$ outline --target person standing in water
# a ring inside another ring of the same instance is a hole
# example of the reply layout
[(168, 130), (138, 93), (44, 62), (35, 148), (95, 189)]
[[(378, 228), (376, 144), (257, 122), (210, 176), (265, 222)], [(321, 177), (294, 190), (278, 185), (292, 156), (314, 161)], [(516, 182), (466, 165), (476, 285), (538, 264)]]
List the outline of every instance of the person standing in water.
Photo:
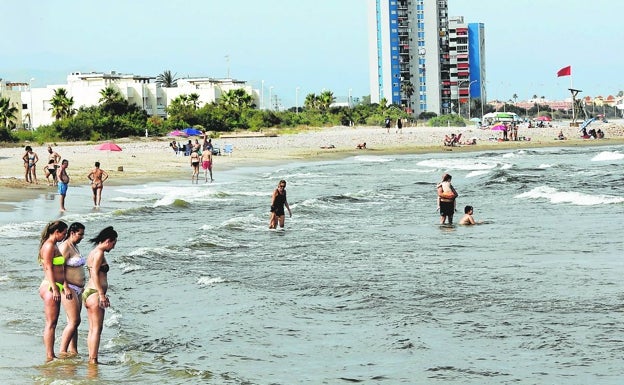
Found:
[(440, 224), (444, 224), (448, 217), (448, 224), (453, 224), (453, 217), (455, 209), (455, 200), (458, 195), (451, 183), (452, 176), (449, 174), (444, 174), (441, 182), (437, 186), (437, 207), (440, 212)]
[(65, 272), (65, 260), (57, 245), (60, 242), (65, 238), (68, 226), (65, 222), (58, 220), (48, 224), (42, 232), (41, 236), (38, 260), (43, 269), (44, 277), (39, 288), (39, 293), (44, 303), (45, 325), (43, 333), (43, 340), (46, 352), (47, 362), (56, 358), (54, 351), (55, 335), (61, 304), (61, 295), (66, 295), (67, 299), (71, 299), (73, 293), (66, 287)]
[(105, 309), (111, 306), (107, 293), (108, 286), (107, 274), (109, 270), (109, 265), (104, 254), (111, 251), (115, 246), (117, 241), (118, 235), (111, 225), (103, 229), (95, 238), (88, 240), (96, 246), (94, 248), (87, 257), (86, 264), (89, 274), (89, 281), (82, 295), (83, 301), (87, 310), (89, 326), (87, 344), (90, 364), (97, 364), (99, 348), (105, 313)]
[(205, 182), (208, 182), (208, 172), (210, 175), (210, 179), (211, 183), (213, 180), (212, 167), (212, 163), (213, 157), (211, 149), (206, 150), (206, 149), (202, 152), (201, 159), (201, 164), (203, 171), (204, 169), (205, 177)]
[(103, 190), (103, 183), (108, 179), (108, 175), (105, 171), (100, 168), (100, 161), (95, 161), (95, 167), (90, 173), (87, 177), (91, 182), (91, 186), (93, 194), (93, 201), (96, 208), (100, 207), (102, 190)]
[(289, 211), (289, 217), (292, 217), (292, 213), (287, 200), (286, 189), (285, 191), (286, 184), (286, 180), (280, 180), (277, 187), (273, 193), (272, 198), (272, 202), (270, 210), (271, 214), (269, 226), (270, 229), (275, 229), (279, 223), (280, 228), (284, 229), (285, 215), (284, 206)]
[(69, 227), (64, 240), (58, 247), (65, 259), (65, 278), (67, 289), (71, 291), (71, 296), (64, 297), (61, 301), (66, 312), (67, 322), (66, 326), (62, 334), (60, 348), (60, 355), (76, 356), (78, 352), (77, 348), (78, 330), (81, 320), (82, 299), (81, 295), (84, 289), (85, 283), (85, 267), (86, 260), (81, 254), (77, 247), (84, 236), (85, 225), (74, 221)]
[(67, 191), (70, 178), (66, 171), (68, 167), (68, 160), (64, 159), (61, 164), (57, 171), (58, 188), (58, 192), (60, 196), (60, 211), (62, 212), (66, 211), (65, 206), (65, 199)]

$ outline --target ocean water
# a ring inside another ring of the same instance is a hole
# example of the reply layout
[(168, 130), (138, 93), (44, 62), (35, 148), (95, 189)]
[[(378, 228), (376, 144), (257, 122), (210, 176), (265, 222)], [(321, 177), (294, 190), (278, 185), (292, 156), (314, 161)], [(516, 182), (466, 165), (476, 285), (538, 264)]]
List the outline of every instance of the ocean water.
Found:
[[(215, 183), (192, 185), (186, 175), (175, 181), (104, 188), (103, 207), (93, 211), (88, 186), (71, 186), (64, 220), (85, 223), (87, 240), (109, 224), (121, 234), (115, 249), (108, 254), (111, 308), (107, 310), (98, 367), (86, 365), (86, 310), (80, 330), (79, 357), (45, 364), (42, 341), (43, 309), (37, 290), (43, 273), (36, 261), (39, 234), (47, 222), (59, 218), (57, 196), (47, 193), (34, 200), (16, 202), (14, 211), (0, 213), (0, 374), (2, 384), (350, 384), (624, 384), (622, 359), (624, 298), (623, 228), (624, 220), (624, 147), (619, 146), (407, 155), (362, 155), (339, 160), (302, 162), (215, 172)], [(435, 186), (444, 172), (449, 172), (459, 193), (457, 223), (466, 204), (475, 206), (475, 219), (488, 221), (486, 225), (441, 227), (435, 204)], [(293, 218), (286, 217), (286, 231), (270, 231), (267, 227), (271, 193), (280, 179), (286, 179)], [(57, 333), (57, 349), (65, 318), (62, 310)], [(91, 249), (86, 238), (79, 246), (85, 255)]]

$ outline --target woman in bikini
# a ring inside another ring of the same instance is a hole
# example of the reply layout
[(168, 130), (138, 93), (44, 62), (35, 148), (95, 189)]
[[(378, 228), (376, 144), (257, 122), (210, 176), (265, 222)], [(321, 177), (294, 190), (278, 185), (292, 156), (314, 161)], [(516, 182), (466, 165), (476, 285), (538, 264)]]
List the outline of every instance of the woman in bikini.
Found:
[(61, 295), (64, 294), (67, 299), (71, 299), (72, 293), (65, 285), (65, 273), (64, 268), (65, 260), (56, 244), (64, 239), (67, 231), (67, 224), (62, 221), (58, 220), (48, 224), (43, 231), (41, 235), (40, 248), (38, 259), (40, 264), (43, 268), (44, 278), (39, 288), (40, 296), (44, 303), (45, 325), (43, 335), (43, 340), (46, 352), (46, 356), (48, 361), (52, 360), (56, 357), (54, 353), (55, 332), (60, 310), (61, 300)]
[(197, 184), (198, 182), (200, 158), (200, 157), (197, 151), (195, 150), (194, 149), (190, 155), (190, 162), (193, 169), (192, 180), (193, 183), (195, 181)]
[(72, 293), (71, 298), (63, 298), (62, 303), (66, 313), (67, 319), (67, 324), (62, 334), (60, 349), (60, 354), (74, 356), (78, 354), (77, 347), (78, 327), (81, 323), (81, 319), (80, 315), (82, 306), (82, 294), (85, 284), (85, 268), (86, 260), (81, 254), (76, 245), (84, 238), (85, 225), (74, 221), (69, 227), (64, 241), (59, 245), (59, 249), (65, 259), (65, 285)]
[(109, 175), (105, 171), (100, 168), (100, 162), (95, 162), (95, 167), (88, 176), (88, 178), (91, 182), (91, 186), (93, 193), (93, 201), (95, 207), (99, 207), (101, 202), (101, 196), (103, 188), (103, 183), (108, 179)]
[(107, 274), (110, 269), (104, 254), (111, 251), (115, 247), (118, 235), (111, 225), (104, 229), (94, 238), (89, 241), (95, 245), (93, 250), (88, 255), (86, 263), (90, 279), (82, 295), (83, 300), (88, 313), (89, 328), (87, 340), (87, 344), (89, 355), (89, 363), (94, 364), (98, 364), (98, 354), (105, 313), (105, 309), (111, 305), (106, 294), (108, 287)]
[(25, 148), (26, 152), (23, 157), (25, 169), (25, 178), (27, 182), (32, 183), (37, 183), (36, 170), (36, 164), (39, 159), (37, 154), (33, 151), (31, 146), (26, 146)]

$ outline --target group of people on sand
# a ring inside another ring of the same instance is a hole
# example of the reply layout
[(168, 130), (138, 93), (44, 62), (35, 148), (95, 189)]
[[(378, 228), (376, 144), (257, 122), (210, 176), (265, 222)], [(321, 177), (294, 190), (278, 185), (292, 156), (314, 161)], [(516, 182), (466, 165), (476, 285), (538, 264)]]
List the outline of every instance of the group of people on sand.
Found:
[[(396, 121), (395, 125), (396, 133), (402, 132), (403, 124), (403, 119), (399, 117)], [(392, 120), (388, 117), (386, 117), (384, 121), (384, 126), (389, 134), (390, 130), (392, 124)]]
[(39, 293), (44, 305), (45, 327), (44, 325), (43, 340), (47, 360), (50, 361), (56, 358), (55, 349), (56, 330), (62, 305), (66, 313), (67, 323), (61, 335), (60, 354), (61, 358), (78, 356), (78, 328), (81, 323), (81, 312), (83, 304), (87, 311), (89, 325), (87, 339), (88, 363), (97, 364), (100, 341), (106, 308), (110, 307), (110, 301), (107, 295), (109, 265), (104, 253), (110, 252), (116, 245), (118, 234), (111, 226), (105, 228), (89, 241), (95, 246), (87, 256), (83, 256), (78, 247), (85, 234), (85, 225), (75, 222), (68, 226), (65, 222), (57, 220), (47, 224), (41, 235), (38, 257), (38, 261), (42, 268), (44, 276), (39, 288)]
[[(57, 190), (60, 197), (60, 212), (66, 211), (65, 205), (65, 201), (70, 181), (70, 177), (67, 171), (70, 162), (66, 159), (61, 160), (61, 156), (48, 145), (47, 150), (49, 154), (48, 159), (49, 159), (45, 169), (45, 174), (49, 186), (57, 186)], [(104, 183), (110, 176), (100, 166), (100, 162), (96, 161), (93, 168), (87, 176), (87, 178), (90, 182), (93, 195), (93, 199), (94, 207), (99, 208), (101, 203), (101, 199)], [(29, 183), (33, 183), (37, 184), (36, 169), (36, 165), (39, 159), (37, 154), (33, 150), (31, 146), (25, 146), (25, 153), (22, 158), (24, 162), (25, 172), (25, 180)]]
[[(449, 173), (445, 173), (442, 178), (441, 182), (437, 184), (437, 209), (440, 214), (440, 224), (442, 225), (447, 224), (452, 225), (455, 211), (457, 211), (456, 206), (456, 199), (459, 195), (451, 183), (452, 177)], [(473, 216), (474, 212), (474, 208), (470, 205), (464, 206), (464, 215), (459, 222), (460, 225), (474, 225), (484, 223), (475, 221)]]

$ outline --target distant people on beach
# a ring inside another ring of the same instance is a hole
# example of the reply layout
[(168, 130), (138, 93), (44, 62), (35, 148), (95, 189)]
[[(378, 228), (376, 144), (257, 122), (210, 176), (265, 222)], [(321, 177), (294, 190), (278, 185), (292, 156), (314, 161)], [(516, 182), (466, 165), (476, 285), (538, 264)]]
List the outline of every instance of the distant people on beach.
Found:
[(25, 146), (25, 153), (22, 158), (24, 162), (25, 172), (25, 178), (28, 183), (33, 183), (37, 184), (36, 169), (36, 164), (39, 159), (37, 154), (33, 150), (31, 146)]
[(198, 183), (200, 157), (197, 151), (193, 150), (190, 155), (190, 163), (193, 170), (192, 177), (192, 183)]
[(84, 237), (85, 226), (78, 222), (73, 222), (68, 229), (64, 241), (59, 245), (59, 249), (65, 260), (65, 272), (66, 290), (69, 290), (69, 294), (61, 300), (66, 313), (67, 321), (66, 326), (62, 334), (60, 348), (60, 354), (74, 356), (78, 354), (77, 344), (78, 334), (78, 328), (81, 322), (82, 297), (81, 297), (85, 284), (85, 268), (86, 260), (81, 254), (77, 247)]
[[(48, 164), (45, 171), (45, 175), (49, 185), (57, 185), (56, 172), (58, 168), (61, 161), (61, 156), (57, 152), (53, 150), (51, 146), (47, 146), (47, 150), (49, 154), (48, 157)], [(50, 181), (50, 177), (52, 177), (52, 181)]]
[(388, 117), (387, 116), (384, 122), (385, 124), (385, 128), (387, 129), (387, 133), (389, 133), (390, 128), (391, 124), (391, 119)]
[(93, 194), (93, 200), (95, 208), (100, 207), (102, 190), (103, 190), (103, 183), (108, 179), (109, 175), (105, 171), (100, 168), (100, 162), (96, 160), (95, 164), (95, 168), (89, 173), (87, 177), (91, 182), (91, 186)]
[(366, 149), (366, 142), (362, 142), (364, 143), (357, 144), (356, 148), (359, 149)]
[(475, 221), (474, 216), (473, 218), (474, 211), (473, 207), (469, 205), (466, 205), (464, 209), (464, 215), (459, 222), (459, 225), (472, 225), (479, 224), (483, 223), (481, 221), (479, 222)]
[(111, 251), (115, 247), (118, 237), (117, 232), (110, 226), (105, 228), (95, 237), (88, 240), (96, 246), (89, 254), (86, 260), (87, 269), (89, 273), (89, 280), (82, 295), (83, 301), (87, 310), (89, 326), (87, 344), (90, 364), (97, 364), (100, 341), (105, 313), (105, 309), (111, 305), (107, 293), (108, 286), (107, 275), (109, 269), (109, 265), (104, 254)]
[(565, 140), (567, 139), (563, 133), (561, 129), (558, 134), (557, 138), (554, 139), (558, 140)]
[(208, 180), (208, 172), (210, 175), (210, 180), (212, 183), (213, 179), (212, 167), (213, 161), (213, 157), (211, 148), (207, 149), (206, 149), (202, 152), (201, 159), (201, 164), (203, 171), (204, 169), (205, 177), (205, 182), (209, 181)]
[(444, 224), (448, 219), (448, 224), (453, 224), (453, 217), (455, 210), (456, 199), (458, 195), (451, 183), (452, 177), (449, 173), (443, 174), (442, 181), (437, 186), (437, 208), (440, 213), (440, 224)]
[(68, 160), (64, 159), (61, 164), (61, 166), (57, 169), (58, 191), (60, 198), (60, 211), (62, 212), (66, 211), (65, 204), (65, 199), (67, 192), (70, 179), (69, 175), (67, 173), (68, 164)]
[(514, 141), (518, 141), (518, 126), (516, 122), (511, 123), (510, 132), (511, 140)]
[(170, 144), (170, 146), (176, 155), (178, 155), (180, 150), (178, 144), (174, 139)]
[(42, 266), (44, 277), (39, 288), (39, 292), (44, 304), (45, 324), (43, 334), (43, 341), (46, 353), (47, 362), (56, 358), (54, 351), (55, 337), (55, 333), (60, 311), (61, 303), (61, 295), (66, 295), (67, 299), (71, 299), (72, 293), (66, 286), (65, 271), (64, 267), (65, 263), (65, 259), (58, 248), (57, 244), (65, 238), (68, 226), (65, 222), (59, 220), (48, 223), (42, 232), (40, 242), (38, 257), (38, 262)]
[(269, 229), (275, 229), (279, 223), (280, 228), (284, 229), (285, 215), (284, 206), (289, 211), (289, 217), (292, 217), (292, 212), (290, 208), (287, 200), (286, 187), (286, 181), (281, 179), (273, 193), (270, 210), (271, 215), (270, 216)]
[(396, 133), (397, 133), (401, 132), (402, 134), (402, 129), (403, 125), (402, 118), (397, 118), (396, 129)]

